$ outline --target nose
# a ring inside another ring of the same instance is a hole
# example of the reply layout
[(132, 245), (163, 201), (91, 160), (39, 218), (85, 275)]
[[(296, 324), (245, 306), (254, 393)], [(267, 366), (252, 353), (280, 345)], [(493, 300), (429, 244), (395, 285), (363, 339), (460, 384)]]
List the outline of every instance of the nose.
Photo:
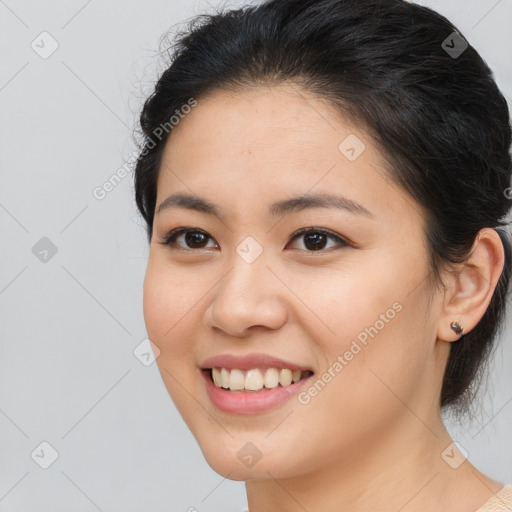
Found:
[(233, 337), (246, 337), (257, 328), (279, 329), (287, 321), (287, 309), (283, 295), (287, 289), (268, 266), (263, 252), (255, 261), (249, 263), (237, 254), (231, 259), (229, 269), (212, 292), (212, 299), (205, 313), (205, 322), (208, 328), (216, 328)]

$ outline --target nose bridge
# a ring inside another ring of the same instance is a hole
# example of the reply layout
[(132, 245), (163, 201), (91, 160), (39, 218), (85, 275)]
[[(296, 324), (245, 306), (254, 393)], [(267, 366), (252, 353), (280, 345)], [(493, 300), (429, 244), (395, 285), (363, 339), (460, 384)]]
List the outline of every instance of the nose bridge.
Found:
[(248, 328), (255, 325), (261, 325), (274, 329), (278, 328), (286, 319), (286, 310), (276, 293), (276, 278), (267, 267), (269, 263), (266, 252), (261, 244), (252, 237), (246, 237), (235, 249), (227, 259), (229, 269), (214, 292), (210, 315), (211, 324), (233, 335), (240, 335)]
[(263, 248), (263, 246), (252, 237), (247, 237), (235, 247), (235, 251), (228, 257), (228, 263), (230, 270), (221, 284), (219, 291), (225, 296), (224, 298), (229, 301), (238, 297), (243, 302), (248, 304), (257, 301), (265, 300), (265, 296), (269, 291), (271, 285), (268, 280), (268, 274), (271, 274), (267, 266), (268, 262), (267, 253)]

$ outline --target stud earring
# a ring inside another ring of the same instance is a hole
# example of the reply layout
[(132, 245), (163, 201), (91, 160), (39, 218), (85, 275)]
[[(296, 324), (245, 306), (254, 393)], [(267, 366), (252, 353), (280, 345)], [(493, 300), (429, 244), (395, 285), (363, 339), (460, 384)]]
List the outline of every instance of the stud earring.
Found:
[(464, 335), (464, 330), (460, 325), (458, 322), (455, 321), (450, 324), (451, 329), (457, 334), (462, 335), (460, 336)]

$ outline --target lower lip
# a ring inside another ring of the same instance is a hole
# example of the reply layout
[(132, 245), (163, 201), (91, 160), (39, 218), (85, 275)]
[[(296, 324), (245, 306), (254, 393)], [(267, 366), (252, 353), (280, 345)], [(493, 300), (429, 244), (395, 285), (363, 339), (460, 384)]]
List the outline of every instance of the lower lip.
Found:
[(217, 408), (227, 413), (248, 414), (253, 414), (266, 411), (277, 407), (296, 395), (303, 386), (313, 375), (302, 379), (295, 383), (285, 386), (278, 386), (274, 388), (263, 388), (263, 390), (256, 392), (250, 392), (230, 391), (215, 385), (208, 372), (201, 371), (203, 379), (205, 380), (206, 388), (211, 401)]

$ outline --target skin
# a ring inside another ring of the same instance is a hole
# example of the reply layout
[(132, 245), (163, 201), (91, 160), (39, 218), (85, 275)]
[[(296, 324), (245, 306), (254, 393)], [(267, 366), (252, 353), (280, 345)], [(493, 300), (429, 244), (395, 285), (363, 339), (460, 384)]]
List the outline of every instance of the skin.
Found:
[[(168, 391), (211, 467), (226, 478), (245, 481), (250, 512), (295, 511), (473, 511), (503, 487), (480, 473), (466, 460), (455, 470), (440, 456), (452, 442), (441, 420), (439, 405), (442, 378), (451, 343), (460, 338), (449, 326), (456, 319), (469, 333), (486, 311), (504, 264), (503, 246), (494, 229), (482, 230), (466, 263), (443, 275), (446, 290), (431, 283), (424, 232), (424, 211), (405, 191), (392, 182), (385, 169), (385, 160), (365, 130), (294, 84), (216, 92), (201, 101), (173, 130), (166, 146), (158, 181), (157, 208), (167, 196), (180, 192), (199, 196), (219, 206), (222, 218), (182, 208), (168, 208), (156, 214), (144, 287), (144, 314), (149, 337), (161, 352), (156, 362)], [(218, 410), (209, 400), (199, 369), (206, 357), (228, 353), (240, 355), (262, 352), (311, 367), (318, 378), (329, 369), (365, 328), (371, 326), (397, 302), (402, 308), (326, 386), (305, 405), (293, 398), (274, 410), (251, 415), (229, 414)], [(316, 208), (269, 218), (266, 209), (272, 201), (321, 192), (334, 192), (356, 201), (373, 213), (371, 217), (340, 209)], [(298, 229), (310, 227), (327, 229), (350, 243), (346, 245), (328, 237), (322, 249), (313, 252), (307, 236), (291, 237)], [(190, 247), (181, 235), (172, 247), (160, 242), (176, 227), (204, 230), (208, 236), (200, 248)], [(349, 134), (355, 134), (367, 147), (355, 161), (349, 160), (337, 147)], [(236, 247), (249, 235), (258, 241), (264, 252), (249, 264), (237, 254)], [(261, 452), (261, 459), (250, 468), (242, 463), (236, 453), (249, 441)]]

